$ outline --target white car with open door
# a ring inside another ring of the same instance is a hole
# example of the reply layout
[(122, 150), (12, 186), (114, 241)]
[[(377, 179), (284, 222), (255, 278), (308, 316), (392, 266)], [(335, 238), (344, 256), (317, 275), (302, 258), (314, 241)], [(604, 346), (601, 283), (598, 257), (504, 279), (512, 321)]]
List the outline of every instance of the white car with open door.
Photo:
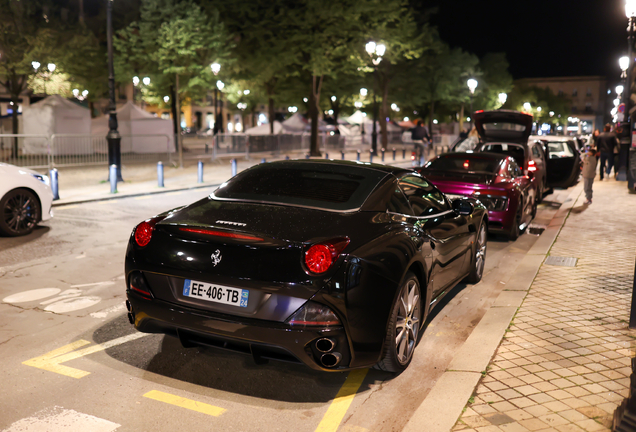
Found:
[(0, 235), (9, 236), (19, 236), (31, 233), (38, 223), (50, 219), (53, 215), (52, 209), (53, 193), (51, 189), (48, 176), (29, 169), (0, 162)]

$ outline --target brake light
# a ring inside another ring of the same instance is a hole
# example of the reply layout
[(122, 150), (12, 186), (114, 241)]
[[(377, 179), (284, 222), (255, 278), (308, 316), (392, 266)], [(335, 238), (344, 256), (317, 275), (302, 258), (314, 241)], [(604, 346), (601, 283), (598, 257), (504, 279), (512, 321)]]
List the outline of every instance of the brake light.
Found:
[(316, 274), (320, 274), (326, 272), (338, 258), (342, 250), (349, 244), (350, 240), (347, 238), (339, 238), (316, 244), (313, 245), (306, 250), (304, 260), (309, 272)]
[(411, 160), (415, 160), (416, 158), (416, 153), (414, 152), (412, 152), (411, 156)]
[(485, 111), (483, 110), (477, 110), (479, 111), (475, 111), (475, 114), (479, 113), (483, 113)]
[(528, 171), (533, 172), (535, 172), (537, 169), (536, 165), (533, 159), (528, 162)]
[(182, 231), (213, 236), (230, 238), (246, 240), (263, 241), (262, 238), (236, 233), (221, 231), (207, 229), (189, 228), (181, 227), (180, 230)]
[(155, 225), (166, 217), (155, 217), (142, 222), (135, 228), (134, 235), (135, 241), (139, 247), (145, 247), (151, 240)]
[(465, 168), (469, 168), (469, 160), (467, 160), (463, 163), (463, 167)]

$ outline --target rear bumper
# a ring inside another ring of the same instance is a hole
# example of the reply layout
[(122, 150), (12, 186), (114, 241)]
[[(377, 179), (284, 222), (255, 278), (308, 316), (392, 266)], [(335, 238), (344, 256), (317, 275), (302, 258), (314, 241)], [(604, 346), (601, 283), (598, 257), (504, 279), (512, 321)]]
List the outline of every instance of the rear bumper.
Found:
[(489, 232), (496, 233), (506, 233), (510, 231), (514, 222), (514, 213), (510, 211), (488, 211), (488, 226)]
[[(257, 362), (261, 359), (271, 359), (302, 363), (315, 370), (328, 371), (341, 371), (350, 369), (351, 355), (345, 332), (342, 327), (335, 328), (295, 329), (286, 324), (231, 316), (185, 307), (156, 299), (147, 299), (128, 289), (127, 294), (130, 310), (130, 318), (137, 330), (147, 333), (163, 333), (178, 337), (184, 346), (201, 345), (225, 349), (252, 355)], [(321, 351), (316, 347), (316, 341), (327, 338), (334, 342), (334, 347), (327, 352)], [(324, 363), (334, 358), (338, 358), (336, 366), (327, 367)]]

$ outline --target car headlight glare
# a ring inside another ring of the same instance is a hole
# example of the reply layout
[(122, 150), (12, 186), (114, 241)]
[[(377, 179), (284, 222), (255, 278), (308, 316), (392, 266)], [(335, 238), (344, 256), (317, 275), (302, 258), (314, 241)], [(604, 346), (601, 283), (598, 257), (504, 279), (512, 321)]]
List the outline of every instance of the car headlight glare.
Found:
[(48, 176), (40, 174), (31, 174), (32, 176), (42, 182), (47, 185), (50, 185), (50, 181)]
[(507, 203), (507, 197), (475, 197), (490, 211), (504, 211), (506, 207)]

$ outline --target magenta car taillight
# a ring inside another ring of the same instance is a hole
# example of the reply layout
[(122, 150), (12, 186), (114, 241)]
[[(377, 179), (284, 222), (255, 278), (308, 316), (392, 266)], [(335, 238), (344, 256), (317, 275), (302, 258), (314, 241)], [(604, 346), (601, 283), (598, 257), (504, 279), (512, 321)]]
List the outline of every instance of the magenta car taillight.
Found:
[(338, 238), (315, 244), (309, 247), (305, 252), (304, 260), (308, 270), (314, 274), (321, 274), (326, 272), (338, 258), (340, 254), (349, 243), (351, 241), (347, 238)]
[(164, 219), (164, 217), (155, 217), (142, 222), (135, 228), (134, 236), (136, 244), (141, 247), (147, 246), (151, 240), (155, 225), (160, 221)]

